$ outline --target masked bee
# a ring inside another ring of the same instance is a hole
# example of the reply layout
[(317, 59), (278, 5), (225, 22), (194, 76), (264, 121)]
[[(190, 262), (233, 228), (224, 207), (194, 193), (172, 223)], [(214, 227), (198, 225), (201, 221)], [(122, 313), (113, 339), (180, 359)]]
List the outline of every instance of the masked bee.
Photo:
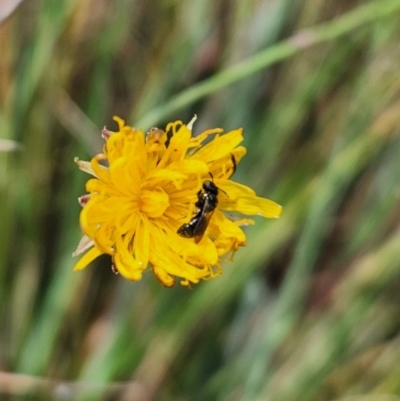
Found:
[(195, 215), (190, 222), (181, 226), (177, 232), (180, 236), (187, 238), (194, 238), (195, 243), (199, 243), (204, 234), (213, 213), (218, 203), (218, 189), (212, 181), (207, 180), (203, 184), (203, 188), (197, 193), (198, 199), (195, 205), (198, 209)]
[[(180, 236), (187, 238), (193, 238), (196, 244), (200, 242), (207, 228), (211, 218), (218, 204), (218, 198), (219, 188), (211, 181), (207, 180), (203, 182), (202, 189), (197, 194), (198, 199), (195, 205), (197, 209), (196, 213), (190, 221), (190, 222), (182, 225), (177, 232)], [(236, 169), (236, 162), (232, 154), (231, 156), (233, 167), (232, 175)]]

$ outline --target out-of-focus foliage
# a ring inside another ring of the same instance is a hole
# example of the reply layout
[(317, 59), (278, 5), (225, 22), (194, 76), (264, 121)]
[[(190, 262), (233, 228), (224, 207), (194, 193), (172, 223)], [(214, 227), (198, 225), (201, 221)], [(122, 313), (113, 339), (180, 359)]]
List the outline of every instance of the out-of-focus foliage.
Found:
[[(0, 229), (0, 396), (4, 400), (93, 400), (172, 400), (317, 401), (342, 400), (394, 401), (400, 399), (400, 206), (400, 0), (351, 1), (281, 0), (239, 1), (32, 0), (23, 2), (0, 26)], [(114, 128), (111, 118), (115, 113), (146, 130), (153, 124), (162, 127), (176, 118), (188, 122), (195, 112), (199, 117), (196, 130), (219, 126), (228, 130), (243, 125), (248, 151), (234, 179), (257, 188), (257, 192), (282, 204), (285, 212), (280, 220), (262, 221), (247, 229), (248, 245), (239, 251), (234, 263), (225, 263), (223, 276), (193, 288), (163, 289), (150, 276), (138, 283), (129, 283), (112, 273), (109, 259), (103, 258), (82, 272), (73, 274), (71, 254), (80, 238), (77, 197), (84, 193), (84, 176), (73, 163), (74, 155), (86, 160), (101, 150), (100, 130), (105, 125)]]

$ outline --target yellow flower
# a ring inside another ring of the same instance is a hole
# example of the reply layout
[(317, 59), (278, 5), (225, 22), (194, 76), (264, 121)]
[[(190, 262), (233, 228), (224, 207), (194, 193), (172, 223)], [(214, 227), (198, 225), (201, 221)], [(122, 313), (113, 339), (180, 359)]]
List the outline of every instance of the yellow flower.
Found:
[[(259, 215), (270, 218), (279, 217), (283, 208), (274, 202), (257, 196), (252, 189), (229, 179), (247, 150), (242, 146), (238, 146), (243, 139), (243, 130), (239, 129), (223, 134), (223, 129), (210, 129), (192, 138), (192, 127), (195, 117), (187, 126), (180, 121), (168, 124), (166, 131), (154, 128), (145, 135), (142, 131), (126, 126), (122, 119), (114, 117), (120, 127), (117, 133), (103, 129), (103, 136), (106, 140), (103, 153), (96, 155), (89, 163), (76, 159), (79, 168), (93, 176), (86, 184), (87, 194), (78, 199), (83, 207), (80, 216), (80, 222), (84, 235), (74, 255), (87, 251), (75, 266), (74, 270), (81, 270), (101, 254), (111, 255), (114, 269), (127, 279), (135, 281), (140, 280), (144, 271), (151, 270), (165, 287), (173, 286), (177, 276), (183, 286), (218, 276), (222, 271), (221, 262), (232, 257), (239, 247), (246, 245), (246, 237), (240, 226), (254, 223), (249, 219), (234, 219), (223, 212), (236, 212), (246, 215)], [(205, 189), (207, 185), (213, 186), (218, 194), (214, 196)], [(205, 142), (213, 134), (212, 140)]]

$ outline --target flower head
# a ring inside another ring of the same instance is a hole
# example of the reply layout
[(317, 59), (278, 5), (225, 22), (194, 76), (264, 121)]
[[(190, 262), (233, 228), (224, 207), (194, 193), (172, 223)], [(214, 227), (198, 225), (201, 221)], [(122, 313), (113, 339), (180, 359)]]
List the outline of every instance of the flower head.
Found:
[[(243, 139), (243, 130), (239, 129), (223, 134), (223, 129), (210, 129), (192, 138), (192, 126), (195, 119), (186, 125), (179, 121), (168, 124), (166, 131), (156, 128), (151, 129), (147, 134), (125, 125), (122, 119), (114, 117), (120, 127), (116, 133), (103, 129), (104, 151), (92, 158), (91, 163), (76, 159), (79, 168), (93, 176), (86, 184), (87, 194), (79, 198), (82, 208), (80, 222), (84, 235), (74, 255), (87, 251), (75, 266), (75, 270), (83, 269), (99, 255), (106, 254), (112, 256), (114, 269), (127, 279), (135, 281), (140, 280), (145, 271), (152, 270), (157, 279), (166, 287), (173, 286), (177, 277), (184, 286), (214, 277), (222, 273), (221, 263), (246, 244), (246, 237), (240, 226), (254, 223), (249, 218), (234, 219), (223, 212), (236, 212), (246, 215), (259, 215), (270, 218), (279, 217), (283, 208), (274, 202), (257, 196), (253, 190), (229, 179), (247, 150), (239, 145)], [(209, 137), (213, 138), (205, 143)]]

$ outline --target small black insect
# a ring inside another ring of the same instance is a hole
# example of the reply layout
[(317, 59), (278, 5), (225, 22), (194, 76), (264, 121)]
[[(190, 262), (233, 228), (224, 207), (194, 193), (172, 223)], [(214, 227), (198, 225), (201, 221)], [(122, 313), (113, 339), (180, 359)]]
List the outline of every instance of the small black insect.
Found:
[[(196, 244), (200, 242), (207, 228), (211, 218), (218, 204), (218, 198), (219, 188), (211, 181), (207, 180), (203, 182), (202, 190), (198, 191), (197, 195), (198, 199), (195, 205), (198, 208), (194, 216), (189, 223), (183, 224), (177, 231), (178, 235), (187, 238), (193, 238)], [(233, 155), (231, 155), (232, 165), (233, 163), (231, 176), (236, 170), (236, 161)], [(210, 174), (212, 178), (211, 172)]]
[(201, 241), (212, 215), (217, 207), (218, 201), (218, 187), (211, 181), (206, 180), (203, 184), (203, 188), (197, 194), (198, 199), (195, 205), (198, 209), (195, 215), (190, 222), (181, 226), (177, 232), (180, 236), (187, 238), (194, 238), (195, 244)]

